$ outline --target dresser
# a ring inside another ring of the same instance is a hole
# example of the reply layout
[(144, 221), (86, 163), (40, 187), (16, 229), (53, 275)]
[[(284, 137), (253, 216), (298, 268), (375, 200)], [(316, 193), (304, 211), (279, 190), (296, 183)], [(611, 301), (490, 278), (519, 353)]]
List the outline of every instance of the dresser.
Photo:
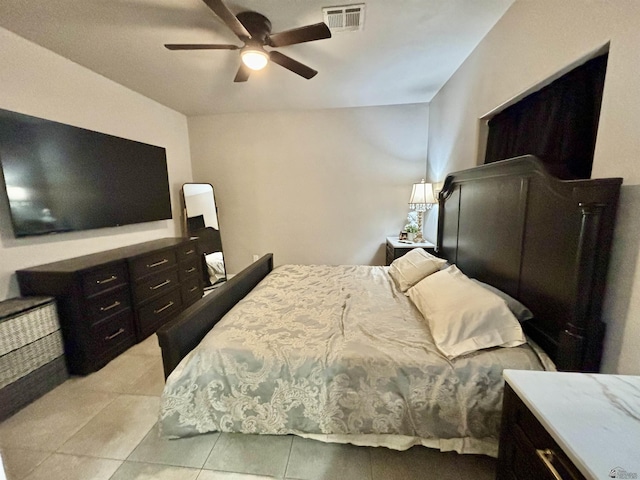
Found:
[(530, 480), (640, 478), (640, 376), (634, 376), (505, 370), (505, 391), (497, 475), (498, 480), (515, 479)]
[(131, 346), (152, 334), (163, 324), (202, 296), (203, 290), (200, 259), (196, 239), (166, 238), (16, 271), (21, 295), (48, 295), (56, 298), (64, 342), (65, 354), (70, 374), (87, 374), (97, 370)]
[(427, 252), (435, 255), (435, 245), (432, 243), (427, 241), (419, 243), (416, 242), (400, 241), (398, 236), (386, 238), (386, 266), (390, 265), (394, 260), (402, 256), (414, 248), (424, 248)]

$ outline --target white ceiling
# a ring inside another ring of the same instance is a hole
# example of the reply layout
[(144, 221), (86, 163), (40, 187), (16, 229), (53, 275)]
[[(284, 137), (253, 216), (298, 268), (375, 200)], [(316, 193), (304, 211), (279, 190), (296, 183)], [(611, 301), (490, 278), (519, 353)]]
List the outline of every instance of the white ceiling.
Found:
[[(247, 83), (232, 82), (240, 62), (238, 51), (169, 51), (162, 46), (166, 43), (241, 43), (201, 0), (0, 0), (0, 26), (180, 112), (189, 115), (276, 110), (313, 109), (429, 102), (441, 87), (515, 0), (365, 0), (365, 23), (363, 32), (338, 33), (329, 39), (280, 48), (281, 52), (319, 71), (315, 78), (306, 80), (273, 63), (252, 75)], [(323, 21), (322, 7), (354, 3), (354, 0), (228, 0), (227, 5), (235, 14), (248, 9), (257, 11), (270, 18), (275, 32)]]

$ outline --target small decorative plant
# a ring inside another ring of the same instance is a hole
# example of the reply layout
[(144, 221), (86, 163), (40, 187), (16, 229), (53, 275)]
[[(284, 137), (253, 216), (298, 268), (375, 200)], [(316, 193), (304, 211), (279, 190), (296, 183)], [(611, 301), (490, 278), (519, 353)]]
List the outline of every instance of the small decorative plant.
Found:
[(419, 229), (417, 221), (417, 213), (414, 211), (412, 211), (408, 213), (407, 218), (407, 223), (404, 228), (404, 231), (408, 233), (415, 234), (419, 232)]

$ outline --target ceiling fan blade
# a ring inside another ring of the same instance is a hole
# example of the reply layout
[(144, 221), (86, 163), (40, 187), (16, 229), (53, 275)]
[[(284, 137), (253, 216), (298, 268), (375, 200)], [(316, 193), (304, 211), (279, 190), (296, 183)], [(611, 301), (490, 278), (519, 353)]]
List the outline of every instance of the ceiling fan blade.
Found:
[(331, 38), (331, 32), (325, 23), (318, 23), (273, 34), (269, 36), (269, 45), (275, 47), (279, 47), (313, 41), (323, 39)]
[(313, 78), (318, 72), (303, 64), (279, 52), (275, 51), (271, 51), (269, 54), (270, 60), (279, 65), (307, 79)]
[(165, 47), (170, 50), (237, 50), (241, 48), (235, 45), (227, 44), (164, 44)]
[(242, 63), (241, 64), (234, 79), (234, 82), (246, 82), (248, 79), (252, 70)]
[(253, 38), (245, 27), (221, 0), (203, 0), (206, 5), (219, 17), (242, 41)]

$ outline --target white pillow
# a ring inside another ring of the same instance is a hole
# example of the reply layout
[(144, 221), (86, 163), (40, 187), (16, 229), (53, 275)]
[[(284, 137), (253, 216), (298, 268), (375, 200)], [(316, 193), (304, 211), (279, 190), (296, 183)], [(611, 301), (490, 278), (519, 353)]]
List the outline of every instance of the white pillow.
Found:
[(462, 273), (456, 266), (452, 265), (425, 278), (408, 291), (408, 295), (427, 321), (436, 345), (441, 352), (450, 359), (482, 349), (499, 346), (506, 347), (514, 347), (526, 342), (521, 326), (509, 309), (505, 301), (493, 293), (478, 285)]
[(447, 261), (430, 254), (421, 248), (415, 248), (391, 263), (389, 270), (389, 274), (394, 280), (402, 292), (406, 292), (411, 287), (427, 276), (437, 272)]

